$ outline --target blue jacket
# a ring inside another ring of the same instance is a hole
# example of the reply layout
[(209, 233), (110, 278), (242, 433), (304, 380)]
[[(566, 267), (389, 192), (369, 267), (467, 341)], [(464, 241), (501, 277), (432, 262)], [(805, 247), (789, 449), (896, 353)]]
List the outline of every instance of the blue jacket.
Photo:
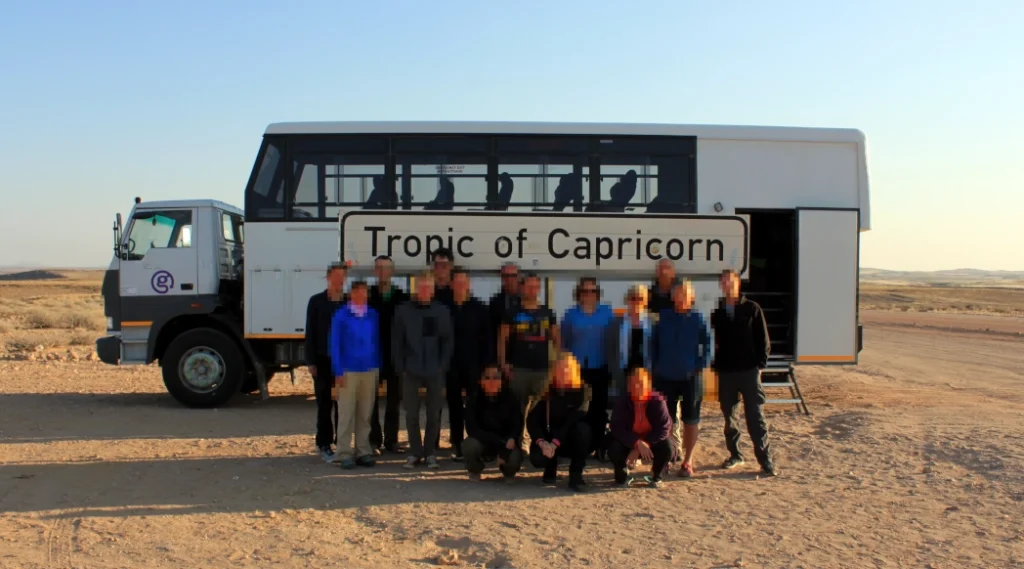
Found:
[(366, 372), (380, 367), (379, 333), (378, 313), (368, 306), (365, 317), (358, 317), (352, 311), (350, 305), (346, 304), (335, 312), (331, 322), (329, 346), (332, 368), (335, 377), (343, 375), (347, 372)]
[(599, 303), (593, 314), (587, 314), (577, 305), (570, 308), (566, 311), (560, 329), (563, 349), (573, 354), (580, 364), (581, 368), (586, 369), (600, 368), (606, 365), (605, 335), (609, 324), (615, 316), (609, 305)]
[(706, 367), (710, 356), (710, 334), (704, 318), (699, 311), (693, 310), (680, 314), (671, 309), (665, 309), (660, 312), (653, 334), (653, 371), (655, 376), (664, 380), (679, 381), (691, 378)]

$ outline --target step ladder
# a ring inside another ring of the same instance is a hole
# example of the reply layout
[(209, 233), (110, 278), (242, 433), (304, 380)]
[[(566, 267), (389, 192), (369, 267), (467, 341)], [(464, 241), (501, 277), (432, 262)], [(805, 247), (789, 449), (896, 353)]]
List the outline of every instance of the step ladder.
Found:
[[(787, 361), (770, 359), (765, 369), (762, 370), (761, 379), (762, 386), (766, 392), (766, 404), (794, 404), (798, 413), (802, 410), (804, 414), (809, 416), (810, 414), (799, 387), (792, 362)], [(770, 398), (769, 389), (789, 388), (790, 398)]]

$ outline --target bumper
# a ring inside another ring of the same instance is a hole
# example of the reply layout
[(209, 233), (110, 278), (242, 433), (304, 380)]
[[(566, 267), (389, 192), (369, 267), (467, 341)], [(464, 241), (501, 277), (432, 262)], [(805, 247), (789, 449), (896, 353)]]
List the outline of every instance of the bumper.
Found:
[(119, 337), (115, 336), (108, 336), (97, 339), (96, 343), (96, 351), (99, 358), (104, 364), (116, 365), (119, 363), (120, 355), (120, 347), (121, 341)]

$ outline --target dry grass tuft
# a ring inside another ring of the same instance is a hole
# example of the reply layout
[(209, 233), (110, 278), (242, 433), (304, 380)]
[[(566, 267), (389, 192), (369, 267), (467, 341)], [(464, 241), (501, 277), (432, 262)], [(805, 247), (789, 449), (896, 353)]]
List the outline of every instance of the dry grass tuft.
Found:
[(4, 338), (4, 343), (8, 351), (34, 351), (41, 347), (44, 349), (54, 348), (66, 345), (67, 335), (60, 331), (50, 330), (43, 331), (25, 331), (12, 333)]
[(41, 346), (45, 349), (56, 347), (91, 345), (106, 326), (102, 311), (102, 300), (99, 294), (99, 281), (66, 280), (62, 281), (25, 281), (0, 283), (0, 339), (10, 351), (32, 351)]

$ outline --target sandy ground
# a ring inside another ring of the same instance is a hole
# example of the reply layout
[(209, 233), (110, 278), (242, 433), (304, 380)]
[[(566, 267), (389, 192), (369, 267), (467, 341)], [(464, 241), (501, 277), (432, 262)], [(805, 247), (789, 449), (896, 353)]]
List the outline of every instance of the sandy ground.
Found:
[(602, 567), (863, 567), (1024, 568), (1024, 339), (1015, 334), (1022, 319), (958, 319), (954, 327), (947, 316), (864, 313), (866, 346), (859, 367), (800, 367), (799, 376), (813, 416), (797, 415), (790, 406), (772, 408), (769, 420), (781, 477), (759, 479), (751, 455), (747, 465), (729, 473), (715, 468), (725, 457), (717, 404), (705, 403), (696, 479), (671, 479), (663, 490), (611, 488), (611, 471), (596, 461), (587, 469), (591, 492), (573, 496), (564, 486), (542, 488), (537, 471), (529, 468), (515, 486), (466, 482), (459, 465), (443, 460), (441, 472), (403, 471), (398, 457), (385, 455), (377, 468), (347, 472), (321, 463), (312, 453), (313, 405), (306, 377), (293, 388), (285, 376), (273, 380), (271, 401), (245, 396), (218, 410), (189, 410), (178, 405), (165, 394), (157, 368), (116, 369), (91, 362), (0, 362), (0, 568), (241, 567), (418, 567), (444, 564), (493, 568)]

